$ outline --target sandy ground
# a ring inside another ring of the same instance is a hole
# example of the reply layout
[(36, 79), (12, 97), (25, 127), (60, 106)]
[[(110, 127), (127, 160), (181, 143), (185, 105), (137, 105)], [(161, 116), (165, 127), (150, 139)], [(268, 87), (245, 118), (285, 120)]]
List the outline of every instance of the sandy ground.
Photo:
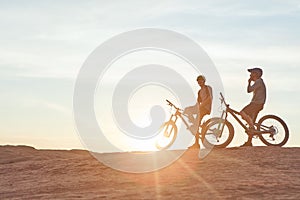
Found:
[[(186, 151), (183, 156), (171, 165), (158, 171), (140, 174), (126, 173), (115, 170), (100, 163), (86, 151), (74, 150), (68, 151), (46, 150), (37, 150), (31, 147), (19, 146), (0, 146), (0, 199), (173, 199), (292, 199), (300, 199), (300, 148), (258, 147), (231, 148), (227, 149), (213, 150), (203, 161), (198, 158), (199, 150), (194, 149)], [(104, 154), (123, 160), (127, 157), (122, 154)]]

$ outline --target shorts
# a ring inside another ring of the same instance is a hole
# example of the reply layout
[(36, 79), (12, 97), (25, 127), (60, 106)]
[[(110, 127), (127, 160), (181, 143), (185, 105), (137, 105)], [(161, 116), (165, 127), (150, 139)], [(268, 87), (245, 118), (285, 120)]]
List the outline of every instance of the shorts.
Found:
[(260, 104), (252, 103), (251, 101), (251, 103), (244, 107), (241, 111), (242, 112), (246, 113), (251, 118), (254, 123), (256, 119), (259, 112), (263, 109), (264, 105), (265, 104)]
[[(205, 115), (209, 115), (210, 113), (211, 112), (204, 108), (203, 109), (199, 109), (199, 107), (197, 103), (196, 105), (185, 108), (185, 109), (183, 113), (188, 115), (189, 121), (190, 119), (190, 122), (194, 123), (196, 122), (201, 124), (202, 119)], [(197, 115), (195, 119), (193, 115)]]

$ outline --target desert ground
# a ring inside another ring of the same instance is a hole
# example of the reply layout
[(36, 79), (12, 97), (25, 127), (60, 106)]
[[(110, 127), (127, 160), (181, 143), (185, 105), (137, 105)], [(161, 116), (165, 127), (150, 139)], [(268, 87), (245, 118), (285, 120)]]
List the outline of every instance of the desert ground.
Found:
[[(292, 199), (300, 199), (300, 148), (260, 147), (251, 147), (220, 149), (213, 149), (210, 154), (203, 159), (199, 159), (197, 149), (189, 149), (177, 160), (172, 164), (157, 171), (145, 173), (126, 173), (111, 168), (101, 163), (87, 151), (79, 150), (39, 150), (26, 146), (0, 146), (0, 199), (173, 199)], [(126, 154), (132, 153), (112, 153), (104, 155), (120, 159), (126, 166)], [(134, 164), (128, 162), (128, 167)]]

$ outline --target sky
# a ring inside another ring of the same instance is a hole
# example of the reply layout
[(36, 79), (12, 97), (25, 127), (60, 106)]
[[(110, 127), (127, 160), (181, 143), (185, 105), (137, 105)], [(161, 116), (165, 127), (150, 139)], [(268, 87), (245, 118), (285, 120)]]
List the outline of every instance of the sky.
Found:
[[(286, 146), (300, 146), (300, 129), (297, 125), (300, 114), (299, 106), (300, 96), (299, 82), (300, 68), (300, 25), (300, 1), (263, 0), (245, 1), (224, 0), (203, 1), (189, 0), (185, 1), (173, 0), (147, 1), (143, 0), (115, 1), (46, 1), (19, 1), (15, 0), (7, 1), (0, 0), (0, 89), (1, 93), (0, 104), (0, 145), (11, 144), (15, 145), (20, 144), (29, 145), (39, 148), (52, 148), (64, 149), (85, 148), (76, 129), (73, 114), (73, 95), (76, 78), (83, 64), (87, 58), (98, 46), (112, 37), (124, 32), (141, 28), (155, 28), (171, 30), (187, 36), (200, 45), (207, 53), (215, 65), (222, 79), (225, 93), (228, 102), (235, 108), (239, 110), (250, 101), (252, 95), (246, 94), (246, 87), (249, 74), (246, 69), (252, 66), (262, 66), (264, 73), (263, 78), (268, 88), (268, 99), (262, 114), (275, 113), (286, 121), (290, 130), (290, 138)], [(236, 129), (233, 145), (242, 144), (246, 138), (244, 133), (233, 123)], [(195, 82), (194, 91), (198, 88)]]

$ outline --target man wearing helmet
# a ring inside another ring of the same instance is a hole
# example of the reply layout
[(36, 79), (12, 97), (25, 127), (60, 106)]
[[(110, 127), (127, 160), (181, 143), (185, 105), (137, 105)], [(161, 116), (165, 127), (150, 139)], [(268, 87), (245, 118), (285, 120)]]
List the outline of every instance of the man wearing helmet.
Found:
[[(263, 79), (261, 78), (263, 73), (263, 72), (261, 68), (251, 68), (253, 69), (248, 69), (248, 72), (250, 72), (250, 77), (248, 80), (247, 92), (249, 93), (253, 92), (253, 97), (250, 103), (241, 110), (240, 113), (243, 119), (248, 123), (250, 131), (254, 131), (255, 130), (254, 125), (256, 119), (259, 112), (263, 109), (266, 99), (266, 88)], [(250, 132), (249, 134), (248, 132), (248, 141), (243, 145), (241, 146), (252, 146), (252, 134), (254, 134)]]
[[(193, 124), (191, 127), (193, 134), (194, 132), (195, 138), (195, 143), (190, 147), (195, 148), (200, 148), (199, 140), (199, 136), (198, 131), (199, 133), (199, 127), (204, 116), (208, 114), (210, 114), (211, 110), (213, 96), (212, 95), (212, 90), (211, 86), (205, 84), (206, 80), (206, 78), (202, 75), (197, 76), (197, 81), (200, 87), (201, 87), (198, 93), (197, 103), (193, 106), (192, 106), (185, 108), (184, 113), (185, 114), (187, 115), (189, 119)], [(196, 116), (196, 118), (193, 117), (194, 113)]]

